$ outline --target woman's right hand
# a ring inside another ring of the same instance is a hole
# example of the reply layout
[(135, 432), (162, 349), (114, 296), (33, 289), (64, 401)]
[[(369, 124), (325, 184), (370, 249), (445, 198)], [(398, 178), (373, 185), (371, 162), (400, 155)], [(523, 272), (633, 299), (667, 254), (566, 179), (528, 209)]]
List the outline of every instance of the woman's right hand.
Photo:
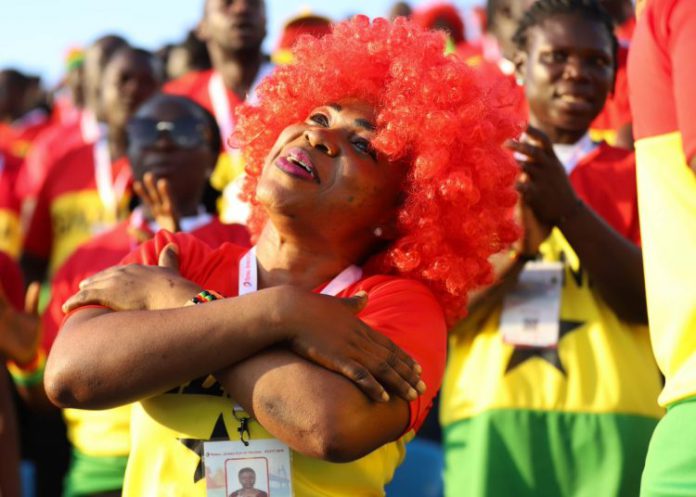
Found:
[(421, 368), (411, 357), (387, 337), (372, 329), (356, 316), (367, 305), (367, 294), (361, 292), (350, 298), (338, 298), (314, 293), (295, 287), (284, 286), (268, 289), (278, 293), (277, 305), (274, 314), (274, 323), (288, 340), (291, 350), (304, 358), (342, 375), (354, 382), (366, 395), (375, 401), (384, 402), (389, 400), (388, 390), (409, 402), (425, 391), (426, 386), (420, 378)]

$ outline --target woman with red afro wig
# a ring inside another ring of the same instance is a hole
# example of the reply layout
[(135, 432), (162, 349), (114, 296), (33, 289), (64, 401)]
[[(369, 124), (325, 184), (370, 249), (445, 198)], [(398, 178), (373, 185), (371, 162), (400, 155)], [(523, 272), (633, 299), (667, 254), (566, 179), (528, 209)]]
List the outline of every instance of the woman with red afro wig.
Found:
[(512, 243), (518, 232), (512, 220), (516, 166), (500, 145), (519, 130), (497, 94), (461, 61), (442, 55), (443, 34), (428, 32), (403, 18), (393, 22), (355, 17), (321, 39), (301, 38), (295, 49), (295, 64), (280, 68), (258, 88), (259, 106), (241, 109), (234, 142), (242, 147), (248, 166), (244, 197), (253, 204), (250, 226), (256, 245), (250, 250), (227, 243), (214, 251), (189, 235), (161, 232), (118, 265), (86, 281), (65, 307), (70, 312), (46, 365), (45, 383), (48, 396), (61, 407), (100, 408), (135, 401), (131, 449), (123, 495), (226, 495), (235, 489), (226, 487), (229, 460), (248, 466), (259, 454), (270, 459), (265, 471), (260, 466), (255, 487), (273, 495), (322, 496), (382, 495), (410, 440), (427, 414), (444, 372), (447, 320), (464, 314), (467, 292), (492, 280), (488, 257)]

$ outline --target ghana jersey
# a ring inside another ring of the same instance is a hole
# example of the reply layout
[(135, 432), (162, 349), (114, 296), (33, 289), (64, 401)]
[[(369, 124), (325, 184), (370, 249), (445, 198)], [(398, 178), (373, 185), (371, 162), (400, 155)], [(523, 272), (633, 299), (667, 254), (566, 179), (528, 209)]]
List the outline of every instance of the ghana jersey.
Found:
[[(236, 93), (225, 88), (220, 75), (214, 70), (192, 71), (176, 80), (167, 83), (163, 88), (164, 92), (190, 98), (211, 112), (215, 117), (220, 129), (224, 149), (227, 153), (222, 152), (210, 181), (212, 186), (221, 191), (244, 171), (244, 164), (240, 154), (234, 152), (230, 153), (227, 143), (234, 129), (234, 117), (235, 109), (244, 102)], [(255, 98), (255, 90), (262, 79), (272, 71), (274, 66), (269, 63), (264, 63), (259, 69), (256, 79), (252, 85), (247, 100), (253, 102)], [(224, 204), (219, 210), (224, 211)]]
[(104, 200), (97, 181), (97, 171), (95, 155), (96, 145), (87, 144), (70, 151), (63, 158), (48, 174), (44, 183), (38, 194), (35, 207), (24, 242), (24, 251), (32, 255), (49, 261), (49, 276), (53, 274), (65, 260), (77, 247), (97, 234), (113, 226), (127, 215), (131, 172), (128, 162), (125, 157), (112, 162), (110, 174), (107, 169), (106, 186), (112, 186), (115, 204), (111, 206)]
[(696, 45), (696, 2), (689, 0), (650, 0), (638, 21), (629, 61), (629, 72), (636, 144), (638, 187), (649, 320), (654, 353), (667, 382), (660, 398), (661, 405), (666, 405), (696, 394), (696, 265), (693, 258), (696, 250), (696, 176), (687, 164), (696, 154), (696, 94), (693, 89), (696, 61), (693, 56)]
[(0, 148), (4, 148), (14, 155), (24, 159), (31, 148), (33, 141), (45, 130), (52, 124), (51, 119), (44, 110), (37, 109), (31, 111), (14, 122), (10, 124), (4, 123), (0, 123)]
[[(88, 479), (90, 493), (122, 487), (123, 467), (118, 464), (107, 464), (116, 457), (128, 455), (130, 447), (130, 405), (99, 411), (64, 409), (69, 441), (78, 453), (81, 469), (76, 469), (73, 463), (69, 480), (74, 491), (86, 488), (86, 482), (78, 481)], [(129, 219), (120, 223), (114, 228), (100, 235), (79, 247), (58, 270), (52, 282), (51, 300), (42, 318), (42, 348), (48, 355), (63, 319), (62, 305), (67, 299), (78, 291), (80, 281), (100, 271), (117, 264), (142, 241), (154, 235), (148, 224), (141, 221), (140, 211), (136, 210)], [(186, 231), (213, 248), (227, 242), (233, 242), (243, 246), (249, 246), (249, 236), (246, 227), (238, 225), (224, 225), (208, 214), (180, 219), (181, 230)], [(89, 467), (100, 467), (99, 473), (87, 471)], [(108, 462), (99, 464), (94, 458), (99, 458)]]
[(23, 309), (24, 293), (24, 289), (23, 279), (20, 268), (12, 258), (6, 253), (0, 250), (0, 289), (11, 306), (16, 310), (20, 311)]
[[(293, 487), (295, 497), (324, 496), (383, 496), (383, 488), (404, 456), (406, 443), (424, 420), (441, 381), (446, 353), (446, 328), (442, 309), (426, 287), (412, 280), (377, 275), (363, 278), (339, 293), (338, 297), (348, 297), (363, 289), (369, 296), (367, 305), (359, 317), (374, 329), (386, 335), (413, 357), (423, 368), (422, 376), (429, 390), (410, 404), (410, 421), (404, 435), (397, 441), (386, 444), (366, 456), (351, 463), (337, 464), (316, 459), (291, 451)], [(239, 423), (233, 416), (233, 402), (218, 383), (199, 378), (165, 393), (141, 401), (134, 407), (131, 421), (132, 437), (131, 451), (124, 486), (124, 496), (163, 495), (171, 496), (202, 497), (206, 494), (206, 481), (201, 456), (202, 442), (212, 438), (238, 440), (237, 430)], [(160, 232), (156, 237), (125, 259), (124, 263), (156, 264), (160, 251), (171, 241), (179, 246), (181, 274), (204, 288), (215, 290), (228, 297), (238, 295), (238, 264), (248, 250), (228, 243), (213, 251), (190, 236)], [(272, 436), (259, 424), (252, 420), (249, 425), (251, 439), (266, 439)]]
[(43, 185), (49, 172), (57, 167), (61, 167), (61, 162), (67, 153), (74, 149), (96, 141), (101, 131), (93, 115), (87, 111), (82, 111), (78, 120), (70, 123), (57, 122), (47, 129), (34, 141), (30, 150), (26, 157), (25, 162), (19, 177), (17, 188), (22, 198), (35, 198)]
[(22, 163), (20, 159), (0, 149), (0, 250), (17, 259), (21, 250), (22, 240), (22, 233), (20, 219), (21, 203), (21, 199), (17, 194), (15, 187), (18, 175), (20, 174)]
[[(502, 307), (471, 315), (450, 333), (450, 353), (443, 388), (440, 414), (445, 436), (447, 495), (488, 496), (636, 496), (649, 437), (662, 412), (656, 400), (662, 383), (651, 353), (647, 328), (622, 322), (599, 295), (572, 248), (557, 228), (540, 247), (543, 260), (563, 263), (558, 348), (523, 348), (504, 343), (499, 326)], [(633, 153), (602, 144), (577, 164), (569, 176), (576, 193), (617, 232), (635, 243), (639, 238)]]

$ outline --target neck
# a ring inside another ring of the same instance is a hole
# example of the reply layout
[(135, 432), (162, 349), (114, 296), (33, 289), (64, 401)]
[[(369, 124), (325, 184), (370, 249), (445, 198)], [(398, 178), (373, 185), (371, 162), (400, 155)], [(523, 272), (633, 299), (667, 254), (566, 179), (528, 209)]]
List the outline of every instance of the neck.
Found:
[(127, 147), (127, 137), (125, 129), (113, 126), (109, 126), (107, 138), (111, 160), (113, 161), (117, 160), (126, 155)]
[(573, 130), (569, 130), (547, 125), (538, 121), (534, 116), (530, 116), (530, 124), (534, 127), (540, 130), (547, 135), (550, 141), (554, 144), (572, 145), (576, 143), (587, 133), (588, 129)]
[(277, 231), (269, 220), (263, 230), (257, 243), (258, 274), (259, 288), (266, 288), (281, 285), (290, 285), (297, 286), (310, 290), (330, 280), (347, 267), (361, 260), (360, 254), (348, 243), (335, 247), (327, 240), (318, 238), (309, 240), (305, 237), (288, 236)]
[(263, 60), (260, 50), (248, 51), (226, 51), (220, 46), (213, 44), (208, 44), (208, 49), (210, 54), (212, 65), (215, 71), (221, 74), (223, 81), (225, 87), (235, 93), (241, 100), (245, 99), (247, 94), (251, 88), (257, 75)]

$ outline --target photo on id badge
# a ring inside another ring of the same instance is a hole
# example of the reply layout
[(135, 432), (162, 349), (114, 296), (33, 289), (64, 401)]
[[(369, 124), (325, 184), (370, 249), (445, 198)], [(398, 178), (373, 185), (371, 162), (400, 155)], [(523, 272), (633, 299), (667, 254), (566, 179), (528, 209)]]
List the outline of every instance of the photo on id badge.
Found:
[(276, 447), (264, 442), (272, 441), (259, 440), (247, 447), (239, 442), (221, 442), (205, 443), (204, 455), (206, 474), (207, 497), (292, 497), (289, 454), (287, 446)]

